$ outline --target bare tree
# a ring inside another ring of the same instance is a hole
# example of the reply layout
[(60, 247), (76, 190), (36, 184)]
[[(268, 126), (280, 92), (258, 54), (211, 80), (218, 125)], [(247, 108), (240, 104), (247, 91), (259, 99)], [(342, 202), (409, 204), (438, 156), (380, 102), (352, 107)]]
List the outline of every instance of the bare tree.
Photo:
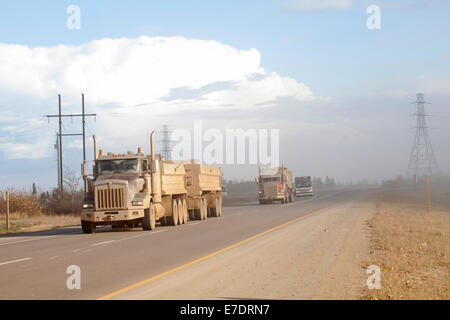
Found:
[(65, 176), (64, 183), (64, 188), (68, 195), (70, 195), (71, 201), (71, 209), (72, 213), (76, 213), (79, 209), (78, 207), (79, 203), (78, 199), (81, 192), (81, 178), (73, 169), (69, 168), (66, 168), (64, 176)]

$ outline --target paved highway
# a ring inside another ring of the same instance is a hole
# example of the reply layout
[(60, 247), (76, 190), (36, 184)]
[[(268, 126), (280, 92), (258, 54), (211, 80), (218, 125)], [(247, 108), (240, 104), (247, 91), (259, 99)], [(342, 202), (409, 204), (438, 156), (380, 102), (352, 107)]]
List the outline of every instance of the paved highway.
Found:
[[(292, 223), (299, 223), (312, 215), (320, 214), (331, 207), (351, 201), (364, 195), (368, 191), (333, 191), (318, 194), (312, 198), (302, 198), (285, 205), (277, 204), (261, 206), (253, 204), (231, 207), (224, 207), (223, 218), (210, 218), (205, 221), (189, 221), (187, 225), (172, 227), (158, 227), (154, 232), (145, 232), (140, 229), (114, 230), (108, 227), (99, 227), (96, 234), (88, 235), (82, 234), (80, 227), (74, 227), (0, 237), (0, 299), (101, 299), (120, 298), (120, 295), (150, 281), (192, 266), (250, 241), (256, 241), (271, 232)], [(81, 271), (81, 289), (69, 290), (66, 285), (67, 278), (71, 275), (66, 273), (67, 268), (72, 265), (79, 266)]]

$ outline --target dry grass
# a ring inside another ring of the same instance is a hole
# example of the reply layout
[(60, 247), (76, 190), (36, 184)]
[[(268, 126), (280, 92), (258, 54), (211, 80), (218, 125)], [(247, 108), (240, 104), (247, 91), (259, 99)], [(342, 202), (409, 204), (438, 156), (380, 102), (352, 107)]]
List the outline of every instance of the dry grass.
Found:
[[(40, 215), (42, 213), (38, 199), (36, 195), (29, 194), (25, 191), (10, 189), (10, 200), (9, 204), (10, 208), (10, 212), (25, 214), (25, 213), (30, 216), (36, 215)], [(6, 208), (5, 191), (0, 191), (0, 210), (1, 214), (6, 212)]]
[(450, 244), (449, 230), (450, 224), (450, 210), (440, 207), (427, 214), (423, 204), (418, 202), (414, 199), (408, 201), (404, 198), (383, 195), (377, 204), (377, 212), (370, 224), (373, 232), (372, 244), (373, 251), (367, 265), (377, 265), (382, 269), (381, 289), (377, 290), (365, 289), (364, 299), (446, 299), (450, 299), (450, 280), (449, 276), (450, 264), (449, 256)]
[[(68, 226), (73, 226), (80, 225), (80, 215), (33, 215), (19, 214), (15, 213), (10, 215), (10, 228), (8, 231), (8, 233), (26, 232), (44, 230)], [(6, 229), (6, 221), (4, 213), (0, 217), (0, 234), (7, 233)]]

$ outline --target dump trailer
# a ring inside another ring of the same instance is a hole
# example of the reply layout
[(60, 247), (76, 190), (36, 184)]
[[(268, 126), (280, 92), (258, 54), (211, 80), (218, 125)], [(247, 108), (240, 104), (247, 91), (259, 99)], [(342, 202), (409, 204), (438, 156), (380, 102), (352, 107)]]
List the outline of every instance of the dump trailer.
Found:
[(258, 187), (259, 204), (266, 204), (271, 203), (275, 201), (280, 201), (283, 203), (292, 202), (293, 196), (293, 191), (292, 176), (291, 171), (282, 166), (283, 167), (267, 168), (259, 168), (259, 178), (257, 179)]
[(204, 220), (208, 217), (218, 217), (222, 216), (222, 203), (223, 199), (222, 194), (221, 167), (217, 167), (194, 163), (196, 161), (185, 161), (184, 166), (186, 173), (187, 202), (188, 208), (188, 212), (190, 220)]
[(313, 196), (313, 190), (311, 178), (310, 176), (306, 176), (302, 177), (295, 177), (295, 184), (294, 182), (295, 188), (295, 195), (296, 197), (307, 196)]
[[(163, 160), (161, 156), (154, 153), (154, 131), (151, 136), (151, 155), (144, 154), (143, 148), (139, 148), (137, 153), (130, 152), (120, 154), (106, 153), (102, 149), (97, 155), (97, 142), (94, 135), (95, 160), (92, 175), (86, 175), (86, 163), (83, 163), (82, 168), (83, 177), (87, 181), (88, 189), (84, 200), (81, 218), (82, 229), (84, 233), (94, 233), (97, 225), (110, 225), (114, 228), (142, 226), (143, 230), (154, 230), (158, 219), (162, 226), (170, 225), (175, 226), (187, 223), (189, 210), (199, 210), (199, 215), (206, 218), (208, 211), (221, 212), (221, 196), (214, 188), (202, 189), (199, 199), (192, 186), (188, 186), (187, 178), (190, 174), (192, 181), (200, 180), (202, 187), (203, 179), (196, 176), (197, 172), (186, 175), (185, 163)], [(212, 194), (219, 198), (219, 211), (216, 204), (211, 201)], [(220, 168), (211, 167), (220, 173)]]

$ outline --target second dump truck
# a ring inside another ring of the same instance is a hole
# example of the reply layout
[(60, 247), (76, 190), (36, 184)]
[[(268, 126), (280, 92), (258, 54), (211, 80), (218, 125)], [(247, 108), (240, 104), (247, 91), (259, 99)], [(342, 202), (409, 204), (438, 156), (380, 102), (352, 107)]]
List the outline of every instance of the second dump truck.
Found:
[(137, 153), (131, 152), (119, 154), (110, 153), (106, 154), (102, 149), (97, 154), (97, 142), (94, 135), (95, 162), (92, 175), (86, 175), (86, 162), (82, 166), (83, 178), (87, 180), (88, 190), (84, 201), (81, 219), (83, 233), (94, 233), (97, 225), (110, 225), (114, 227), (136, 227), (141, 226), (145, 230), (155, 230), (157, 219), (162, 226), (169, 225), (175, 226), (185, 224), (188, 219), (203, 220), (209, 216), (218, 217), (222, 216), (222, 185), (220, 167), (207, 166), (197, 163), (193, 160), (183, 161), (170, 161), (162, 159), (161, 155), (156, 155), (154, 151), (154, 131), (151, 136), (151, 155), (144, 154), (143, 149), (139, 148)]
[(279, 201), (282, 203), (292, 202), (293, 196), (293, 191), (292, 176), (291, 171), (287, 169), (283, 166), (279, 167), (271, 168), (259, 168), (259, 176), (257, 180), (258, 188), (259, 204), (266, 204), (271, 203), (275, 201)]

